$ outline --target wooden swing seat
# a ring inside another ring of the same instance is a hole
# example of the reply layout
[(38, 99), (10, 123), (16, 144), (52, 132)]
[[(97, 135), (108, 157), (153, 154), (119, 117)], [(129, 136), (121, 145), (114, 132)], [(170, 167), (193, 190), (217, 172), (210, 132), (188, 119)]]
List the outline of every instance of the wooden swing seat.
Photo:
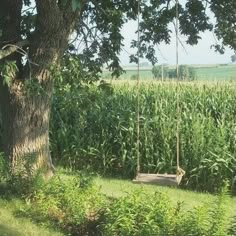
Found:
[(178, 175), (174, 174), (156, 174), (139, 173), (134, 180), (133, 178), (133, 183), (141, 183), (150, 184), (154, 184), (162, 186), (178, 186), (180, 183), (182, 179), (183, 174)]

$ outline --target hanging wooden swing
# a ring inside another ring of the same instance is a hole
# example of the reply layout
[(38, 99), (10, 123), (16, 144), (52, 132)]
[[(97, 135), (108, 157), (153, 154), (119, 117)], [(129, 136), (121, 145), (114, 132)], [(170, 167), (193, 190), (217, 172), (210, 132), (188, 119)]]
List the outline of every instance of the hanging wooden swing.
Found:
[(137, 174), (135, 179), (133, 179), (133, 183), (139, 183), (152, 184), (156, 184), (162, 186), (177, 186), (179, 185), (181, 181), (183, 176), (184, 176), (185, 172), (183, 169), (179, 168), (177, 173), (175, 174), (155, 174), (143, 173), (139, 173)]
[(140, 114), (140, 99), (139, 95), (140, 87), (140, 68), (139, 62), (140, 40), (140, 31), (139, 27), (140, 23), (140, 4), (138, 0), (138, 74), (137, 85), (138, 89), (137, 104), (137, 174), (135, 179), (133, 179), (133, 183), (155, 184), (165, 186), (178, 186), (180, 183), (185, 173), (185, 171), (184, 170), (180, 168), (179, 162), (180, 156), (180, 117), (179, 94), (179, 81), (178, 58), (178, 0), (176, 0), (176, 23), (175, 27), (176, 33), (176, 63), (177, 85), (177, 92), (176, 90), (177, 100), (177, 119), (176, 142), (176, 149), (177, 153), (176, 157), (177, 161), (176, 172), (175, 174), (159, 174), (141, 173), (140, 170), (140, 151), (139, 153), (140, 145), (140, 127), (139, 123), (140, 117), (139, 112)]

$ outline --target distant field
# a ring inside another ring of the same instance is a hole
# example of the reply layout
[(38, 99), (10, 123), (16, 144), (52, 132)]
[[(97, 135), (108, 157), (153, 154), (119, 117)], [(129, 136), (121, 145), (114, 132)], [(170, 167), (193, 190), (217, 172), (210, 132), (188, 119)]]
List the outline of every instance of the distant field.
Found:
[[(197, 79), (200, 80), (236, 80), (236, 65), (234, 64), (231, 64), (227, 65), (189, 65), (195, 68), (197, 75)], [(137, 69), (134, 67), (123, 68), (126, 70), (126, 73), (121, 76), (121, 79), (135, 79), (137, 74)], [(151, 70), (152, 70), (152, 67), (146, 67), (140, 69), (140, 78), (143, 79), (151, 79), (153, 78)], [(103, 75), (104, 80), (105, 78), (109, 79), (110, 77), (110, 73), (105, 71)], [(169, 68), (173, 68), (175, 66), (169, 66)]]
[(202, 67), (196, 68), (196, 72), (199, 79), (208, 80), (225, 80), (236, 79), (236, 65), (225, 65), (223, 66), (217, 65), (213, 67)]

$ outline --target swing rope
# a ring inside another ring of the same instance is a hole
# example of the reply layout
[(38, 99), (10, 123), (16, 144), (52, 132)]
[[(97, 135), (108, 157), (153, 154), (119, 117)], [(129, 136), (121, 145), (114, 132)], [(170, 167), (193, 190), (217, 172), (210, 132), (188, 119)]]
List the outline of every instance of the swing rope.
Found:
[(137, 29), (138, 35), (138, 50), (137, 55), (138, 59), (137, 78), (137, 112), (136, 110), (137, 116), (137, 174), (141, 173), (140, 172), (140, 0), (138, 0), (138, 31)]
[[(180, 111), (179, 86), (180, 88), (179, 81), (179, 44), (178, 40), (179, 40), (178, 36), (179, 32), (178, 27), (179, 29), (179, 11), (178, 7), (179, 1), (175, 0), (176, 6), (176, 20), (175, 24), (176, 44), (176, 76), (177, 80), (176, 93), (176, 104), (177, 108), (176, 109), (177, 114), (176, 135), (176, 177), (180, 176), (182, 177), (185, 173), (185, 171), (180, 168), (180, 115)], [(137, 117), (137, 169), (137, 175), (139, 175), (141, 170), (140, 163), (140, 0), (138, 0), (138, 31), (137, 29), (138, 37), (138, 50), (137, 55), (138, 59), (137, 64), (137, 111), (136, 109)]]
[(179, 45), (178, 41), (179, 29), (178, 31), (179, 25), (179, 17), (178, 4), (179, 4), (178, 0), (176, 0), (176, 24), (175, 28), (176, 40), (176, 77), (177, 81), (176, 92), (177, 113), (177, 118), (176, 137), (176, 173), (177, 175), (180, 169), (180, 114), (179, 95)]

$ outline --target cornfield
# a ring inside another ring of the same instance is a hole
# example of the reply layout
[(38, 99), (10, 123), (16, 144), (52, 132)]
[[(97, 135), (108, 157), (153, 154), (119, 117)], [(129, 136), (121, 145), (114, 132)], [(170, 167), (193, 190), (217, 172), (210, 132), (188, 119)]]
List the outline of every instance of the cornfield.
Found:
[[(54, 95), (51, 128), (51, 145), (54, 161), (61, 165), (76, 169), (86, 169), (107, 175), (127, 177), (132, 178), (135, 174), (137, 162), (137, 86), (133, 83), (115, 82), (110, 86), (106, 84), (98, 86), (88, 86), (79, 89), (75, 86), (68, 84), (56, 90)], [(186, 172), (182, 186), (188, 188), (212, 192), (218, 189), (227, 180), (232, 184), (236, 174), (236, 161), (235, 157), (236, 147), (236, 127), (235, 123), (236, 111), (236, 89), (234, 83), (188, 83), (179, 83), (180, 127), (180, 165)], [(146, 82), (140, 84), (140, 117), (139, 121), (140, 131), (140, 143), (141, 171), (148, 173), (174, 173), (176, 166), (177, 94), (177, 85), (173, 82)]]

